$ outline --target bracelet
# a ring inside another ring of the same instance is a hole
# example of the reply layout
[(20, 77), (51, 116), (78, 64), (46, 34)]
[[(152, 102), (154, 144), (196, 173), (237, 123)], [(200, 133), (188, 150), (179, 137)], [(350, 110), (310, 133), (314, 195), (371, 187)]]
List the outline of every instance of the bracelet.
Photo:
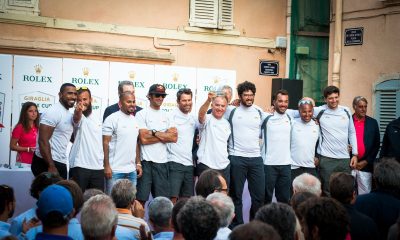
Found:
[(30, 147), (27, 147), (27, 152), (30, 152)]
[(136, 165), (141, 167), (142, 165), (140, 163), (136, 163)]

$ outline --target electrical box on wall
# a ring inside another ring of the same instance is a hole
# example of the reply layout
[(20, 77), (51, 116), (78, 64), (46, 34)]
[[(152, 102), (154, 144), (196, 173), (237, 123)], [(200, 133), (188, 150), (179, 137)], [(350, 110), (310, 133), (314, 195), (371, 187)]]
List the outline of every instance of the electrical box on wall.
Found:
[(276, 38), (276, 48), (287, 48), (287, 39), (286, 37), (278, 36)]

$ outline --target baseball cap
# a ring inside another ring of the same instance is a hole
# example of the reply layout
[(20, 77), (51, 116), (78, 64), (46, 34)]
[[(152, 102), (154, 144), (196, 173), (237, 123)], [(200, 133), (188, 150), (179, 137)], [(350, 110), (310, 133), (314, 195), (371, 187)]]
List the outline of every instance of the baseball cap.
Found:
[(149, 94), (154, 94), (167, 95), (165, 89), (165, 87), (163, 85), (159, 84), (153, 84), (149, 89), (148, 95)]
[(73, 202), (72, 197), (69, 191), (65, 187), (57, 185), (50, 185), (40, 193), (39, 199), (37, 203), (38, 209), (38, 216), (41, 220), (47, 216), (51, 212), (58, 212), (62, 214), (62, 216), (67, 217), (73, 210)]

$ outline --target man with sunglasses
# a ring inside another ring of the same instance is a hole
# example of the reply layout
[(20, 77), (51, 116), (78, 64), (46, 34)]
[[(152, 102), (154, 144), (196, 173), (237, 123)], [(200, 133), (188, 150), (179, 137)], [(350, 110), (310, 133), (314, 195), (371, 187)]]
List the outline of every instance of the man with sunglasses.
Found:
[(176, 143), (178, 138), (177, 129), (168, 117), (167, 113), (161, 109), (162, 104), (166, 96), (165, 87), (160, 84), (153, 84), (149, 89), (147, 97), (149, 100), (150, 104), (149, 108), (143, 110), (138, 113), (136, 117), (139, 125), (139, 136), (141, 147), (141, 163), (143, 171), (142, 177), (138, 179), (138, 188), (137, 199), (144, 205), (148, 198), (151, 191), (153, 197), (163, 196), (166, 197), (170, 197), (169, 177), (169, 170), (167, 154), (167, 143)]

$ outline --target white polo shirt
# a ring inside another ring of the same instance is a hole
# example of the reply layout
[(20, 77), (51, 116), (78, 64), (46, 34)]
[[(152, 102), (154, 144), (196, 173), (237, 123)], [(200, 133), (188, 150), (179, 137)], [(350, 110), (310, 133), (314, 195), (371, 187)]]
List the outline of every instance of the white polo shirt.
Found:
[(170, 122), (176, 126), (178, 133), (178, 138), (176, 143), (167, 143), (168, 157), (168, 161), (172, 161), (187, 166), (193, 166), (192, 153), (193, 142), (194, 134), (195, 130), (198, 125), (198, 122), (195, 117), (191, 114), (183, 114), (177, 107), (173, 112), (169, 114), (169, 118)]
[[(166, 112), (162, 110), (156, 110), (150, 107), (142, 110), (138, 112), (136, 116), (140, 129), (153, 130), (164, 132), (168, 129), (175, 126), (170, 120)], [(141, 145), (141, 159), (145, 161), (149, 161), (157, 163), (165, 163), (168, 161), (167, 152), (167, 144), (160, 142), (152, 144), (145, 145)]]
[[(54, 127), (54, 132), (49, 140), (51, 151), (51, 155), (54, 161), (66, 164), (68, 160), (67, 151), (67, 147), (70, 141), (73, 130), (73, 125), (72, 114), (59, 102), (57, 102), (46, 111), (42, 113), (40, 119), (40, 123), (49, 126)], [(37, 141), (35, 153), (38, 157), (43, 158), (40, 152), (39, 143), (37, 139)]]
[(111, 140), (109, 144), (109, 163), (111, 168), (113, 172), (122, 173), (128, 173), (132, 172), (136, 170), (136, 145), (138, 140), (139, 130), (139, 126), (134, 116), (126, 114), (119, 110), (106, 118), (103, 124), (102, 135), (111, 136)]
[(292, 170), (300, 167), (315, 168), (314, 161), (315, 152), (316, 144), (318, 140), (319, 136), (319, 126), (312, 120), (307, 123), (303, 121), (299, 118), (293, 120), (291, 140), (291, 148)]
[(286, 113), (282, 114), (275, 112), (273, 116), (270, 117), (267, 123), (267, 135), (265, 140), (264, 136), (264, 132), (262, 135), (263, 139), (262, 143), (261, 154), (265, 165), (290, 165), (291, 163), (290, 145), (291, 131), (291, 121)]
[(77, 167), (94, 170), (99, 170), (104, 169), (103, 164), (103, 155), (102, 142), (102, 124), (100, 120), (93, 115), (95, 114), (90, 114), (88, 117), (82, 116), (80, 123), (75, 127), (76, 131), (75, 139), (69, 157), (69, 164), (70, 168)]
[(205, 123), (200, 125), (200, 141), (199, 148), (197, 154), (198, 158), (198, 162), (203, 164), (213, 169), (220, 170), (226, 168), (230, 162), (228, 158), (227, 144), (231, 131), (229, 122), (225, 118), (217, 119), (211, 114), (207, 114), (206, 117)]

